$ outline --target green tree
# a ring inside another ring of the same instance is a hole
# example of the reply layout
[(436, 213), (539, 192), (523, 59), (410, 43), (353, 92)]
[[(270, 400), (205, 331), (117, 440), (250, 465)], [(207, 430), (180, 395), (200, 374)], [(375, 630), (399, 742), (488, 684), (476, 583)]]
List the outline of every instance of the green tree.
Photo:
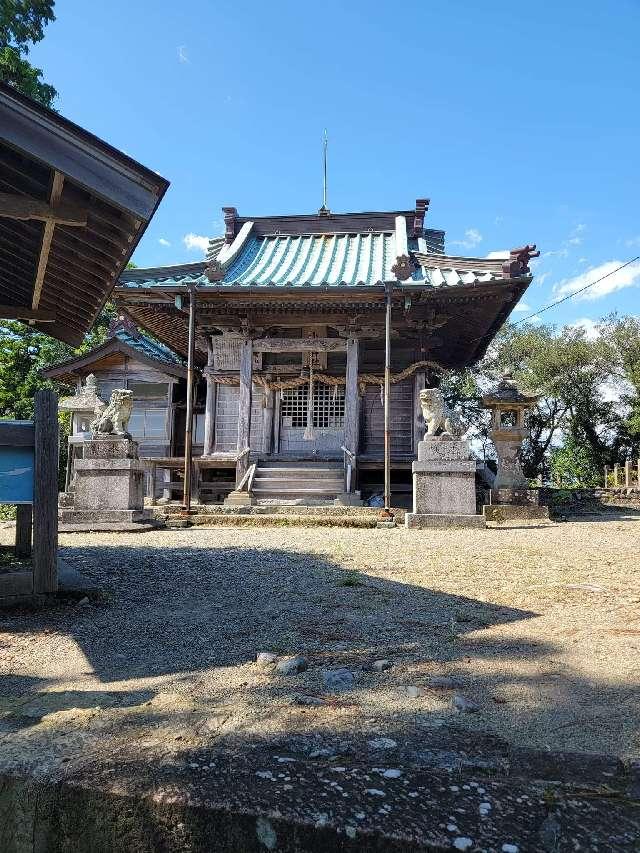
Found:
[(0, 0), (0, 79), (47, 107), (51, 107), (57, 93), (54, 87), (44, 82), (42, 70), (32, 65), (27, 58), (31, 45), (43, 39), (45, 26), (56, 18), (53, 11), (54, 0)]

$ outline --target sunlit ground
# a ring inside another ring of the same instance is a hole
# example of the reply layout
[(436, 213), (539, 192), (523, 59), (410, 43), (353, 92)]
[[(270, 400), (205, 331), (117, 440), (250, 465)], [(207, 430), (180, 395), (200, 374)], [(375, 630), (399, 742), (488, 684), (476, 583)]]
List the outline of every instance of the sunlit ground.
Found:
[[(629, 757), (640, 754), (638, 723), (640, 716), (640, 518), (629, 517), (520, 529), (448, 531), (305, 529), (200, 529), (130, 535), (86, 534), (61, 536), (61, 554), (68, 563), (98, 584), (103, 593), (88, 604), (65, 601), (45, 610), (0, 611), (0, 735), (5, 762), (51, 767), (80, 752), (88, 759), (106, 749), (166, 758), (199, 745), (302, 732), (403, 734), (418, 741), (429, 729), (470, 729), (493, 733), (511, 742), (547, 749), (613, 753)], [(256, 651), (307, 657), (308, 671), (283, 677), (254, 663)], [(332, 694), (323, 686), (323, 670), (348, 667), (357, 676), (351, 690)], [(428, 683), (435, 675), (459, 678), (457, 689), (432, 689)], [(455, 693), (478, 705), (477, 713), (461, 713), (452, 706)], [(388, 658), (391, 670), (370, 672), (371, 661)], [(12, 532), (1, 530), (0, 542), (9, 543)]]

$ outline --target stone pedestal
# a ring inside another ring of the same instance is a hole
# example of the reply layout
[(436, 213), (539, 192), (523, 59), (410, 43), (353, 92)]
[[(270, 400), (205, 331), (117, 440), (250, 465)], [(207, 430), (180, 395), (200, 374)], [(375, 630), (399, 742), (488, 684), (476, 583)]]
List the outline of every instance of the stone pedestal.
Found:
[(412, 464), (414, 505), (413, 512), (406, 515), (405, 527), (412, 528), (469, 526), (474, 527), (485, 527), (484, 517), (476, 514), (476, 503), (475, 482), (476, 462), (472, 459), (468, 441), (444, 435), (425, 438), (418, 446), (418, 460)]
[(65, 506), (61, 509), (62, 524), (101, 524), (128, 525), (147, 519), (144, 509), (144, 467), (138, 458), (138, 447), (135, 441), (117, 436), (105, 436), (85, 442), (83, 458), (78, 460), (75, 465), (76, 475), (73, 490), (73, 507)]

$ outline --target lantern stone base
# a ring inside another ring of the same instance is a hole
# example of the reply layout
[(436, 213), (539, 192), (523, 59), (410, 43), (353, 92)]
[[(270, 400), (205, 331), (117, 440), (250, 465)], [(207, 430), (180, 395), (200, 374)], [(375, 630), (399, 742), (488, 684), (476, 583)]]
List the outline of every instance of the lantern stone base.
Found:
[(476, 462), (470, 458), (470, 447), (467, 441), (446, 435), (427, 438), (418, 444), (418, 460), (412, 463), (413, 485), (413, 512), (406, 515), (405, 524), (407, 528), (446, 527), (458, 527), (462, 526), (485, 527), (484, 517), (476, 514), (476, 499), (475, 484)]
[[(83, 446), (83, 457), (75, 462), (75, 478), (71, 492), (66, 495), (61, 511), (61, 521), (65, 524), (84, 524), (93, 523), (107, 525), (132, 524), (146, 521), (149, 517), (144, 511), (144, 467), (138, 458), (138, 447), (136, 442), (119, 436), (107, 436), (85, 442)], [(68, 498), (72, 497), (72, 507)]]

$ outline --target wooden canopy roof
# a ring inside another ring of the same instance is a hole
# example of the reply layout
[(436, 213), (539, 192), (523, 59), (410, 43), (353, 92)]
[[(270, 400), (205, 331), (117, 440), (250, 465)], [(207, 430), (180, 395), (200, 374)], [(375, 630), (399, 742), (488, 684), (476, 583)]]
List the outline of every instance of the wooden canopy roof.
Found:
[(48, 334), (74, 346), (79, 345), (105, 303), (169, 185), (165, 179), (63, 117), (0, 83), (0, 318), (26, 320)]

